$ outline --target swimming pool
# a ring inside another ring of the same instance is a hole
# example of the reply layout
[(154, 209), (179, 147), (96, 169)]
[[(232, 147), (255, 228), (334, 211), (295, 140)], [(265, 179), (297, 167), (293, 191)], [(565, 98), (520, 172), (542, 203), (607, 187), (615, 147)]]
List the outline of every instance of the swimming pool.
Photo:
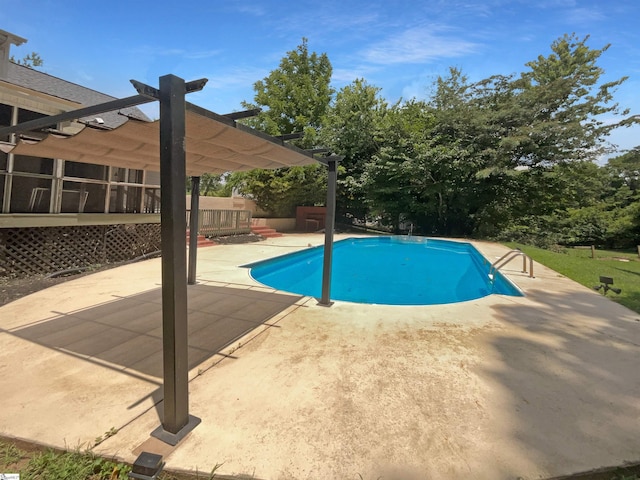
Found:
[[(427, 305), (452, 303), (476, 299), (492, 294), (522, 296), (521, 292), (510, 282), (498, 272), (493, 281), (488, 278), (490, 263), (469, 243), (419, 237), (384, 236), (386, 237), (351, 238), (336, 242), (333, 251), (333, 265), (331, 289), (331, 299), (358, 303), (400, 305)], [(323, 258), (323, 247), (316, 247), (247, 265), (254, 280), (278, 290), (319, 298), (321, 293)]]

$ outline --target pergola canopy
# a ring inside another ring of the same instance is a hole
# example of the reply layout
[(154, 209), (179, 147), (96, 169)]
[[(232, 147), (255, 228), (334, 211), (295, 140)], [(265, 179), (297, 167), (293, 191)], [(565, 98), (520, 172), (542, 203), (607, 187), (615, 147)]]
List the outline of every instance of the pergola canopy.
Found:
[[(204, 173), (220, 174), (225, 172), (249, 170), (257, 168), (266, 169), (306, 165), (318, 162), (311, 153), (289, 145), (279, 138), (269, 136), (222, 116), (187, 103), (185, 148), (186, 152), (186, 174), (192, 176), (198, 176)], [(17, 140), (16, 144), (0, 143), (0, 149), (7, 153), (30, 156), (62, 159), (117, 167), (160, 171), (160, 142), (159, 137), (160, 121), (148, 122), (130, 118), (126, 123), (112, 130), (87, 125), (74, 135), (50, 133), (40, 140), (32, 139), (28, 135)]]

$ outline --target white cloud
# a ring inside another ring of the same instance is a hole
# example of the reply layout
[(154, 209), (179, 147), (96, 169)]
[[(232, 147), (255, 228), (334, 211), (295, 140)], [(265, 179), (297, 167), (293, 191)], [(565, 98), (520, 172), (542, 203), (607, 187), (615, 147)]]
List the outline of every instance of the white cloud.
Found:
[(192, 50), (181, 48), (170, 48), (158, 47), (147, 45), (137, 47), (134, 51), (137, 55), (142, 55), (146, 57), (162, 56), (173, 57), (180, 57), (192, 60), (195, 59), (199, 59), (210, 58), (221, 54), (222, 50), (218, 49), (208, 50)]
[(378, 69), (360, 65), (347, 68), (335, 68), (332, 73), (332, 83), (343, 84), (348, 84), (359, 78), (366, 78), (373, 73), (377, 72)]
[(439, 33), (444, 28), (439, 26), (424, 26), (411, 28), (375, 44), (363, 52), (363, 58), (370, 62), (378, 64), (427, 63), (443, 58), (448, 58), (461, 56), (476, 52), (481, 45), (453, 36), (446, 36)]
[(257, 4), (250, 4), (245, 1), (234, 3), (229, 3), (228, 6), (240, 13), (245, 14), (252, 15), (258, 17), (265, 15), (268, 11), (263, 5)]
[(567, 11), (566, 17), (570, 23), (579, 25), (588, 24), (602, 20), (606, 17), (602, 12), (595, 8), (573, 8)]
[(201, 59), (214, 57), (220, 55), (222, 51), (220, 50), (205, 50), (201, 51), (187, 51), (182, 54), (185, 58), (190, 59)]

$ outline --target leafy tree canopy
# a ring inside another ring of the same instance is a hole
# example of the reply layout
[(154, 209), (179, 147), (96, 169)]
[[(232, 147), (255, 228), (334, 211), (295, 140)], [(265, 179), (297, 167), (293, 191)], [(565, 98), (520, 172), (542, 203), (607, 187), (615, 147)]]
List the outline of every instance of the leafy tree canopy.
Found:
[[(281, 135), (300, 132), (304, 133), (303, 138), (294, 142), (300, 148), (310, 148), (315, 146), (322, 123), (334, 90), (330, 86), (332, 67), (326, 54), (309, 53), (307, 39), (303, 38), (302, 43), (283, 58), (278, 69), (274, 70), (264, 79), (254, 84), (255, 95), (253, 103), (243, 102), (243, 108), (262, 107), (262, 112), (255, 118), (248, 120), (247, 124), (272, 135)], [(273, 170), (256, 170), (248, 172), (233, 172), (229, 178), (229, 183), (240, 192), (253, 198), (260, 207), (273, 215), (288, 216), (295, 214), (295, 207), (299, 205), (313, 205), (323, 202), (326, 192), (326, 171), (321, 165), (311, 165), (306, 167), (298, 167)]]
[(332, 67), (326, 54), (309, 53), (307, 39), (303, 38), (301, 43), (295, 50), (289, 51), (281, 61), (278, 69), (272, 70), (268, 76), (254, 84), (255, 97), (253, 103), (242, 102), (244, 108), (262, 108), (262, 112), (255, 118), (248, 121), (250, 125), (271, 135), (280, 135), (300, 132), (304, 132), (304, 137), (295, 143), (302, 148), (309, 148), (315, 145), (317, 134), (334, 92), (330, 85)]

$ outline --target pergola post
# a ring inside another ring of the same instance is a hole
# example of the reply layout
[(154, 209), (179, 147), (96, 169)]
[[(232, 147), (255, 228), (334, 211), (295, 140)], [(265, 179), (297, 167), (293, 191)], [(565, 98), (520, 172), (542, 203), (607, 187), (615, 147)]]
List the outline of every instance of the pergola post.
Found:
[(190, 234), (188, 268), (188, 278), (187, 283), (193, 286), (196, 282), (197, 248), (199, 229), (199, 213), (200, 177), (195, 177), (195, 176), (191, 178), (191, 195), (190, 218), (189, 224)]
[(335, 156), (330, 156), (326, 158), (328, 169), (328, 180), (326, 205), (325, 228), (324, 257), (323, 262), (322, 295), (318, 305), (327, 306), (331, 306), (333, 303), (330, 299), (333, 247), (333, 238), (335, 223), (336, 192), (337, 176), (337, 164), (341, 157)]
[(161, 426), (151, 434), (171, 445), (175, 445), (201, 421), (189, 415), (188, 382), (187, 280), (186, 275), (186, 200), (185, 99), (186, 89), (184, 80), (171, 74), (159, 78), (160, 124), (161, 226), (162, 258), (162, 311), (164, 395), (164, 414)]

